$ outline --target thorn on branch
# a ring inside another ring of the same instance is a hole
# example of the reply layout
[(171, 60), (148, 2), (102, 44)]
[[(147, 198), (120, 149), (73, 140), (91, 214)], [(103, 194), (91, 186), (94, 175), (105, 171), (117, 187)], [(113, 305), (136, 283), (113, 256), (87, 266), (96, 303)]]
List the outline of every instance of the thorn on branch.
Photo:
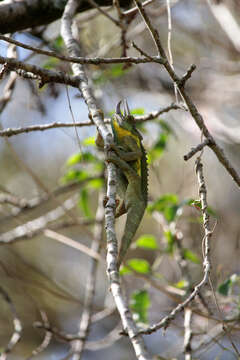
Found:
[(196, 68), (196, 65), (194, 64), (192, 64), (187, 71), (182, 77), (181, 79), (177, 81), (178, 88), (180, 89), (184, 87), (187, 80), (190, 79), (191, 76), (193, 72)]
[(185, 161), (189, 160), (192, 157), (198, 152), (202, 150), (204, 147), (209, 145), (212, 144), (212, 140), (209, 138), (208, 138), (203, 141), (203, 142), (199, 144), (195, 147), (191, 148), (191, 150), (183, 157)]

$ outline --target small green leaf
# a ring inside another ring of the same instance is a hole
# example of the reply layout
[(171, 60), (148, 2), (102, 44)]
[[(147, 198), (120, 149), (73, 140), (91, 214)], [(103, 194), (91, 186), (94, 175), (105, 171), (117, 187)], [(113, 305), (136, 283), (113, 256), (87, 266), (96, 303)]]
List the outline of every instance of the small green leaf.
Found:
[(199, 264), (200, 262), (200, 260), (198, 256), (194, 253), (188, 249), (184, 249), (183, 252), (183, 254), (184, 258), (194, 263)]
[(218, 286), (218, 291), (221, 295), (228, 296), (232, 288), (232, 280), (230, 279), (228, 279), (223, 282), (223, 283)]
[(200, 211), (202, 209), (201, 202), (198, 198), (198, 200), (194, 200), (189, 204), (195, 207), (196, 209)]
[(52, 45), (54, 49), (55, 50), (59, 51), (62, 50), (63, 46), (64, 46), (64, 42), (61, 36), (59, 35), (55, 40)]
[(119, 77), (123, 75), (125, 71), (124, 72), (123, 65), (121, 64), (115, 64), (117, 65), (113, 65), (110, 69), (110, 76), (114, 78), (115, 78)]
[(176, 194), (165, 194), (156, 201), (153, 204), (149, 205), (147, 210), (151, 213), (154, 211), (158, 211), (164, 214), (165, 219), (169, 222), (170, 222), (176, 219), (175, 218), (179, 209), (178, 198)]
[(143, 115), (144, 115), (145, 111), (144, 108), (137, 108), (133, 109), (130, 111), (132, 115), (140, 115), (138, 116)]
[(82, 188), (84, 189), (81, 189), (80, 193), (79, 206), (83, 212), (86, 217), (91, 218), (92, 216), (89, 206), (89, 199), (88, 192), (86, 188)]
[(149, 162), (152, 163), (161, 157), (163, 153), (166, 148), (167, 141), (168, 139), (168, 135), (165, 133), (161, 133), (158, 140), (155, 144), (148, 152)]
[(167, 122), (161, 119), (159, 121), (158, 119), (158, 124), (160, 124), (162, 131), (167, 134), (171, 134), (173, 133), (173, 129), (171, 128)]
[(166, 252), (172, 254), (173, 252), (175, 240), (175, 237), (170, 230), (166, 230), (168, 231), (164, 231), (164, 235), (167, 241), (167, 247)]
[(136, 246), (142, 248), (154, 250), (158, 249), (158, 245), (156, 241), (156, 238), (152, 235), (142, 235), (141, 238), (140, 236), (136, 242)]
[(100, 189), (103, 185), (104, 183), (103, 179), (99, 179), (101, 178), (97, 179), (94, 179), (89, 181), (87, 185), (90, 188), (96, 189)]
[(72, 166), (82, 162), (91, 163), (93, 163), (99, 160), (91, 153), (89, 152), (86, 152), (82, 153), (78, 153), (71, 155), (67, 161), (67, 166)]
[(174, 284), (175, 287), (179, 289), (184, 289), (188, 286), (188, 282), (185, 280), (181, 280)]
[(82, 142), (83, 145), (88, 146), (95, 146), (95, 137), (93, 136), (91, 137), (85, 138)]
[(56, 67), (59, 63), (60, 60), (56, 58), (52, 57), (51, 57), (44, 63), (43, 68), (47, 69), (51, 69)]
[(131, 274), (132, 272), (129, 267), (125, 266), (121, 266), (119, 273), (121, 277), (122, 276), (123, 276), (127, 274)]
[(80, 170), (70, 169), (61, 179), (63, 183), (65, 183), (71, 181), (78, 181), (80, 182), (84, 180), (89, 177), (89, 176), (88, 172)]
[(150, 265), (146, 260), (142, 259), (139, 259), (135, 258), (127, 261), (127, 265), (135, 271), (139, 273), (141, 273), (145, 274), (150, 272)]
[(133, 312), (134, 318), (137, 322), (146, 323), (148, 322), (148, 311), (149, 307), (151, 304), (149, 295), (147, 291), (145, 290), (138, 290), (132, 294), (131, 299), (130, 305)]

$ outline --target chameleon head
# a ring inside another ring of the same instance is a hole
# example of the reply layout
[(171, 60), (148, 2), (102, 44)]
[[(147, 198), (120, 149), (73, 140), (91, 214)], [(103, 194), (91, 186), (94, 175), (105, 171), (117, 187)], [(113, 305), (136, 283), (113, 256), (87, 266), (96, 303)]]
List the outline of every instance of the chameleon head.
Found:
[(121, 108), (122, 101), (119, 102), (116, 107), (116, 111), (115, 113), (116, 119), (120, 127), (121, 126), (125, 126), (123, 125), (127, 123), (132, 125), (136, 124), (135, 123), (134, 117), (131, 115), (129, 107), (127, 102), (124, 98), (123, 105), (123, 113), (122, 115)]

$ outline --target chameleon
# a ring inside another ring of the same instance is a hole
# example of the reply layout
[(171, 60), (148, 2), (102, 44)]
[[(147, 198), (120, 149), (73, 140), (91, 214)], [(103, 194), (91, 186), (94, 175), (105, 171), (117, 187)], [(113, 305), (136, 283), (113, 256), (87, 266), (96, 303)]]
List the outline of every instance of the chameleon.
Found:
[(130, 113), (128, 105), (126, 101), (124, 101), (124, 114), (121, 113), (121, 106), (122, 100), (117, 104), (115, 113), (111, 120), (111, 125), (114, 139), (114, 143), (110, 145), (110, 150), (114, 150), (108, 153), (106, 161), (114, 163), (117, 167), (117, 175), (118, 179), (117, 192), (121, 199), (121, 201), (117, 207), (115, 217), (118, 217), (127, 212), (127, 217), (123, 235), (121, 241), (120, 249), (118, 255), (117, 267), (119, 268), (124, 258), (143, 217), (147, 205), (148, 189), (148, 173), (146, 152), (142, 143), (142, 136), (135, 126), (135, 119)]

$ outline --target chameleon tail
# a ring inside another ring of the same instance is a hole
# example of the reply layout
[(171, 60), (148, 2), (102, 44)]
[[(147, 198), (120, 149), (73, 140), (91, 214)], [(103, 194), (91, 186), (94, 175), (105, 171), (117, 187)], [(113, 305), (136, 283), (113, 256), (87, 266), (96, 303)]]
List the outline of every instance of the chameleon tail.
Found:
[(138, 202), (134, 206), (130, 206), (128, 210), (127, 211), (127, 218), (123, 237), (122, 237), (118, 258), (118, 268), (119, 268), (124, 258), (134, 236), (138, 228), (145, 211), (145, 204), (144, 202), (136, 201)]

